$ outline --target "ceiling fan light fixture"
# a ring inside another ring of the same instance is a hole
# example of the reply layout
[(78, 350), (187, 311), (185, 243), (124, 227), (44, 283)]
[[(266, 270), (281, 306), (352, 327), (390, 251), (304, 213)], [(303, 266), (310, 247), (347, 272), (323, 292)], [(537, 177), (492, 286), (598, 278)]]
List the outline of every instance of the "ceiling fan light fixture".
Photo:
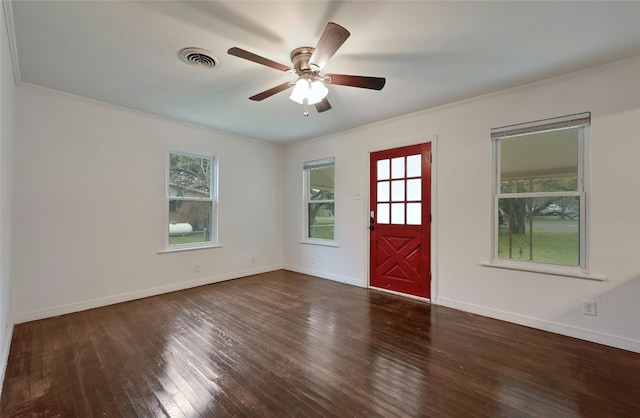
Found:
[(305, 98), (309, 105), (315, 104), (323, 100), (328, 94), (328, 89), (321, 80), (316, 79), (312, 81), (306, 78), (300, 77), (295, 83), (294, 88), (290, 96), (290, 99), (300, 104), (304, 104)]

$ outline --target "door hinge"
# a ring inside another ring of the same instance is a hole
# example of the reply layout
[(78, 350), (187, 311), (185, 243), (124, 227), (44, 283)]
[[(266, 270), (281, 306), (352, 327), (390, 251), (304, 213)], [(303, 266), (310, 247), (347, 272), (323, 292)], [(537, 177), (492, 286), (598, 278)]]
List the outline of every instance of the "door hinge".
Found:
[(431, 215), (430, 213), (429, 218), (430, 224), (432, 221), (432, 213)]
[(429, 162), (432, 163), (432, 153), (429, 153)]

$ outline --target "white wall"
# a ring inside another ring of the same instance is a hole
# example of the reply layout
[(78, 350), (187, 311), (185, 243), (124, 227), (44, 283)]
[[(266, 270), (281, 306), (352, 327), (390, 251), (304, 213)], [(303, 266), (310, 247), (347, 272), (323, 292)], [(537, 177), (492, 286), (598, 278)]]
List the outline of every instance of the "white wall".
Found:
[[(120, 301), (281, 268), (282, 264), (283, 201), (282, 172), (283, 151), (281, 147), (115, 107), (27, 85), (16, 88), (16, 130), (14, 191), (14, 237), (12, 270), (15, 320), (21, 322)], [(165, 159), (168, 146), (215, 153), (219, 160), (219, 238), (222, 248), (158, 254), (164, 247), (165, 215)], [(194, 263), (201, 263), (201, 272), (194, 272)]]
[(10, 263), (11, 255), (11, 206), (12, 184), (11, 180), (12, 158), (12, 146), (14, 134), (14, 106), (15, 84), (3, 5), (0, 5), (1, 14), (0, 19), (0, 35), (1, 39), (0, 50), (0, 389), (1, 389), (8, 357), (13, 327), (11, 291)]
[[(285, 151), (285, 219), (284, 263), (287, 268), (362, 286), (368, 284), (368, 155), (371, 150), (389, 148), (405, 144), (435, 140), (433, 199), (433, 302), (485, 315), (640, 352), (640, 59), (635, 59), (418, 113), (287, 147)], [(589, 212), (590, 272), (607, 278), (601, 282), (582, 279), (483, 267), (480, 263), (490, 261), (492, 225), (491, 164), (490, 128), (577, 113), (591, 111), (591, 187)], [(339, 248), (312, 246), (298, 243), (302, 236), (302, 162), (330, 156), (336, 156), (336, 238)], [(598, 316), (582, 316), (580, 307), (583, 298), (597, 301)], [(362, 200), (355, 200), (355, 194), (362, 194)]]

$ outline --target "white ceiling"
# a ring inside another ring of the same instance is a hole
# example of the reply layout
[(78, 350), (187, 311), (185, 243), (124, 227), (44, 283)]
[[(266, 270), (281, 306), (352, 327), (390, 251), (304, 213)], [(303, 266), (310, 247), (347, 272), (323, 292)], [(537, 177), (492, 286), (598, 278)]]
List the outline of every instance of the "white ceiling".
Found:
[[(20, 81), (279, 144), (286, 144), (329, 134), (397, 116), (633, 56), (640, 55), (640, 2), (469, 2), (397, 1), (210, 1), (188, 2), (162, 1), (14, 1), (6, 8), (13, 19)], [(328, 99), (334, 108), (321, 114), (310, 108), (310, 117), (302, 117), (302, 106), (290, 100), (286, 91), (259, 102), (249, 101), (248, 97), (294, 78), (295, 76), (226, 54), (233, 45), (289, 66), (289, 52), (298, 46), (315, 46), (328, 20), (346, 27), (352, 34), (322, 72), (386, 77), (387, 83), (382, 91), (331, 85)], [(183, 47), (199, 47), (212, 51), (220, 63), (214, 70), (188, 66), (177, 57)]]

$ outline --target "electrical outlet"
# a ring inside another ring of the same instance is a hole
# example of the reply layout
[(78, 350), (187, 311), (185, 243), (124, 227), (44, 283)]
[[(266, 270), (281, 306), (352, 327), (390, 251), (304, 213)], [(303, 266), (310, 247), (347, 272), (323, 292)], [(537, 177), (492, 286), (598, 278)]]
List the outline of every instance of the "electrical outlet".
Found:
[(256, 263), (256, 256), (252, 256), (251, 258), (251, 262), (254, 263)]
[(316, 257), (314, 257), (316, 256), (312, 257), (312, 264), (314, 264), (315, 266), (316, 262)]
[(584, 300), (582, 303), (582, 313), (585, 315), (597, 316), (596, 303), (597, 302), (590, 300)]
[(200, 263), (195, 263), (194, 268), (194, 272), (200, 272), (200, 267), (201, 267)]

